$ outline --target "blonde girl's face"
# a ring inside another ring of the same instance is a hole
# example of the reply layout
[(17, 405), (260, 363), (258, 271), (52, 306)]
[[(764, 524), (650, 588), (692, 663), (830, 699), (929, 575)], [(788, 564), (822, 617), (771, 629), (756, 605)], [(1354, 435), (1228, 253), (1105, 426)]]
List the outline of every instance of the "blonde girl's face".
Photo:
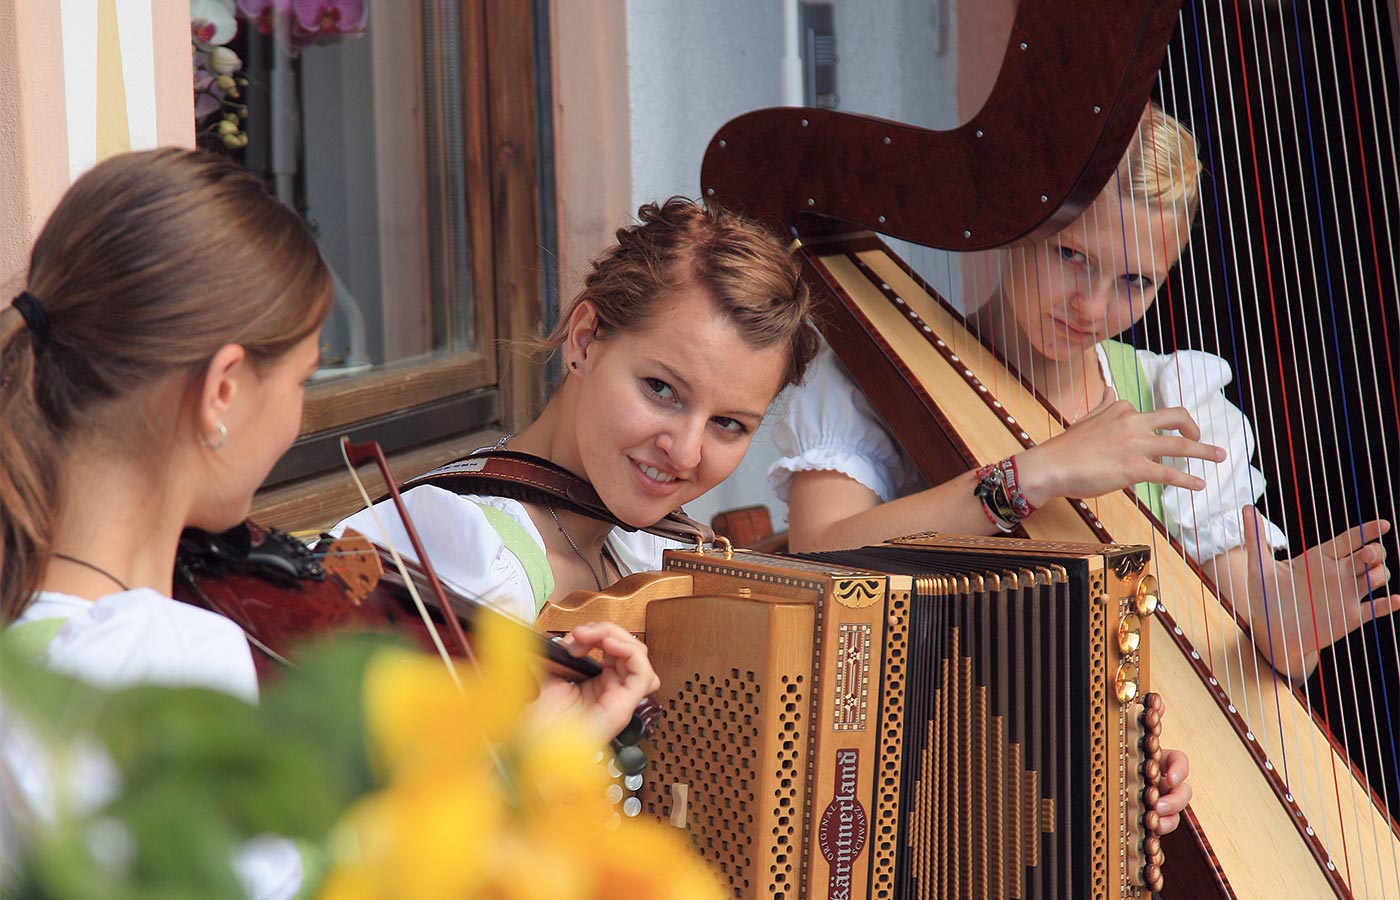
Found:
[(787, 347), (753, 348), (729, 319), (717, 311), (705, 290), (688, 286), (663, 303), (640, 330), (602, 335), (578, 349), (570, 345), (579, 367), (567, 369), (577, 391), (575, 430), (579, 465), (611, 511), (630, 526), (648, 526), (721, 482), (738, 466), (767, 408), (781, 387), (788, 363)]
[(1025, 341), (1048, 359), (1063, 361), (1084, 357), (1098, 343), (1126, 331), (1143, 317), (1184, 249), (1190, 224), (1184, 216), (1156, 211), (1125, 199), (1120, 205), (1115, 191), (1101, 196), (1079, 219), (1049, 239), (1009, 250), (1001, 284), (1002, 294)]

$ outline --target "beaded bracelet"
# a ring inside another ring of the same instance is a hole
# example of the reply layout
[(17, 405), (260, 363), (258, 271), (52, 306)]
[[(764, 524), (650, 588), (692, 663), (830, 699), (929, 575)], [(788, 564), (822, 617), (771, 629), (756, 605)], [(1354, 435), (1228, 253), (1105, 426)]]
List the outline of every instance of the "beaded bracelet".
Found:
[(1014, 457), (1008, 457), (995, 464), (984, 466), (977, 471), (978, 483), (974, 493), (982, 503), (984, 512), (992, 523), (1002, 532), (1007, 533), (1014, 531), (1024, 519), (1034, 512), (1035, 508), (1019, 491), (1019, 476)]
[(1024, 519), (1031, 515), (1036, 509), (1022, 494), (1019, 487), (1019, 475), (1015, 455), (1002, 460), (999, 465), (1003, 473), (1006, 491), (1012, 506), (1019, 518)]

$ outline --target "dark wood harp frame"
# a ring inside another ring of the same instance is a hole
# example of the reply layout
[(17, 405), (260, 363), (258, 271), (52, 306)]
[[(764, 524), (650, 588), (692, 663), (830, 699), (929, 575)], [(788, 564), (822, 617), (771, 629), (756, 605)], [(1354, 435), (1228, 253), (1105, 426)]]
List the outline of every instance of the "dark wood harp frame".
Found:
[[(1110, 179), (1146, 105), (1176, 23), (1181, 0), (1132, 0), (1107, 11), (1101, 3), (1021, 0), (998, 82), (982, 109), (960, 128), (944, 132), (823, 110), (787, 108), (751, 112), (723, 126), (707, 149), (700, 182), (706, 199), (744, 212), (799, 240), (806, 276), (818, 299), (823, 334), (931, 484), (1046, 439), (1064, 426), (1048, 419), (1039, 397), (1014, 379), (985, 376), (1002, 361), (982, 359), (976, 367), (957, 351), (968, 339), (959, 316), (874, 236), (872, 231), (955, 252), (982, 249), (1054, 233), (1077, 216)], [(1264, 665), (1244, 689), (1279, 694), (1313, 733), (1284, 752), (1292, 766), (1340, 772), (1336, 797), (1295, 798), (1276, 769), (1282, 736), (1255, 735), (1201, 656), (1214, 660), (1238, 647), (1253, 656), (1248, 627), (1128, 492), (1095, 502), (1059, 501), (1025, 523), (1030, 537), (1089, 541), (1117, 539), (1153, 545), (1165, 597), (1184, 597), (1223, 624), (1215, 652), (1206, 652), (1194, 628), (1164, 612), (1156, 621), (1156, 687), (1169, 698), (1168, 741), (1191, 754), (1196, 795), (1188, 825), (1169, 850), (1168, 896), (1270, 897), (1400, 896), (1393, 861), (1400, 852), (1400, 828), (1300, 697)]]

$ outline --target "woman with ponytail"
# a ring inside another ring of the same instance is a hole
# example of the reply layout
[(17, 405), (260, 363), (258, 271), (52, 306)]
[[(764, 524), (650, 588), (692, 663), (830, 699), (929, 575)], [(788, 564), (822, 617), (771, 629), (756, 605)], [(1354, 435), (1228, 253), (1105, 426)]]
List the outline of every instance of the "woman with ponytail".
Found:
[[(170, 599), (179, 533), (190, 525), (217, 533), (246, 517), (254, 492), (299, 432), (305, 384), (319, 366), (318, 334), (332, 297), (331, 278), (313, 239), (294, 212), (268, 195), (261, 182), (228, 161), (192, 151), (164, 149), (109, 158), (76, 181), (61, 200), (33, 247), (25, 289), (0, 311), (0, 517), (4, 531), (0, 591), (7, 651), (28, 654), (49, 667), (110, 689), (139, 684), (205, 687), (255, 701), (258, 687), (246, 637), (233, 621)], [(580, 696), (587, 718), (611, 738), (657, 681), (641, 647), (615, 626), (593, 625), (575, 631), (572, 650), (579, 654), (600, 646), (613, 662)], [(51, 772), (10, 721), (0, 728), (0, 779), (8, 819), (22, 806), (41, 819), (53, 797)], [(291, 896), (301, 883), (300, 862), (276, 841), (245, 868), (246, 883), (256, 896)], [(102, 778), (71, 785), (81, 801), (97, 802)]]

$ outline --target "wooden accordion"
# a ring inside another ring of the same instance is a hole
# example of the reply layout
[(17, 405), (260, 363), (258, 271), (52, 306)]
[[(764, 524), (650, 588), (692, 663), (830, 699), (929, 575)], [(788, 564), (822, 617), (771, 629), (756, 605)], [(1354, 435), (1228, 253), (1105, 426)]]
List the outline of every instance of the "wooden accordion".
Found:
[(669, 552), (664, 572), (634, 576), (584, 604), (579, 594), (544, 612), (542, 627), (560, 631), (576, 621), (606, 617), (644, 634), (663, 685), (656, 696), (664, 712), (640, 796), (644, 811), (686, 829), (738, 898), (1111, 898), (1138, 897), (1161, 885), (1163, 860), (1152, 811), (1160, 751), (1161, 700), (1147, 693), (1148, 657), (1141, 620), (1158, 603), (1145, 547), (927, 535), (855, 551), (796, 558), (746, 552)]

